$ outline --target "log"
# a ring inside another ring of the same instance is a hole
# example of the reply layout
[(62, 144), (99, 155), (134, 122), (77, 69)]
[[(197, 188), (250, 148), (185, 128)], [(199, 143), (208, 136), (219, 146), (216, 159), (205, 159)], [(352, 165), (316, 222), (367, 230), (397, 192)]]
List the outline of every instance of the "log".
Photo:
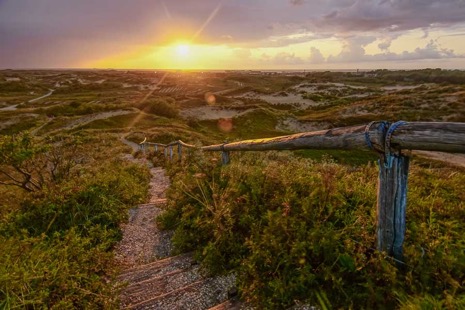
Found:
[(391, 139), (391, 144), (392, 148), (397, 149), (422, 150), (461, 153), (465, 153), (465, 123), (449, 122), (408, 122), (400, 126), (393, 133)]
[[(223, 146), (225, 151), (253, 151), (276, 150), (317, 149), (370, 149), (366, 140), (367, 135), (375, 151), (384, 152), (383, 122), (375, 122), (370, 127), (366, 136), (365, 133), (366, 125), (332, 129), (263, 139), (247, 140), (225, 144), (220, 144), (202, 147), (201, 149), (205, 151), (223, 151)], [(391, 142), (392, 148), (398, 149), (440, 151), (444, 152), (465, 153), (465, 123), (427, 122), (409, 122), (400, 126), (392, 133)]]
[(370, 127), (367, 134), (365, 135), (366, 125), (348, 127), (289, 135), (271, 138), (250, 140), (207, 146), (200, 148), (205, 151), (252, 151), (279, 150), (314, 149), (371, 149), (367, 142), (367, 136), (374, 148), (383, 151), (384, 149), (384, 132), (381, 128), (381, 122), (375, 122)]

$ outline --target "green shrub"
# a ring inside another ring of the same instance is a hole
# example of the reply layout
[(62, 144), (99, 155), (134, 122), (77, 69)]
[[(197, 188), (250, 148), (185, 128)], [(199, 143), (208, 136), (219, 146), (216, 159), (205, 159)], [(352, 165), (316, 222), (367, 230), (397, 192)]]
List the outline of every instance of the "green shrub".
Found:
[(0, 255), (0, 309), (12, 309), (16, 308), (29, 309), (112, 309), (117, 307), (116, 299), (111, 291), (111, 287), (107, 283), (111, 276), (112, 256), (110, 252), (92, 242), (91, 238), (82, 237), (73, 228), (60, 235), (55, 235), (51, 237), (41, 236), (36, 237), (18, 236), (6, 238), (0, 235), (0, 251), (4, 254)]
[[(464, 238), (458, 223), (465, 221), (463, 206), (465, 187), (465, 175), (452, 170), (429, 171), (413, 165), (412, 169), (407, 220), (407, 234), (405, 246), (405, 264), (401, 269), (395, 262), (376, 251), (376, 198), (377, 168), (372, 165), (360, 166), (356, 168), (339, 165), (329, 161), (317, 162), (295, 158), (288, 153), (234, 155), (231, 165), (221, 168), (217, 161), (204, 158), (187, 167), (170, 167), (173, 181), (168, 194), (169, 204), (166, 212), (159, 220), (161, 225), (175, 230), (174, 243), (179, 251), (195, 251), (196, 256), (211, 273), (237, 272), (241, 296), (259, 308), (280, 309), (291, 307), (297, 300), (326, 308), (382, 308), (390, 309), (402, 306), (442, 304), (451, 309), (463, 303), (465, 292), (463, 288), (465, 269)], [(425, 212), (432, 213), (429, 226)], [(444, 212), (427, 211), (431, 209), (442, 208)]]
[[(150, 175), (147, 168), (116, 158), (102, 162), (102, 149), (88, 146), (88, 157), (94, 151), (100, 153), (94, 156), (95, 161), (82, 162), (77, 172), (70, 175), (65, 175), (58, 186), (44, 186), (40, 191), (32, 192), (22, 191), (23, 195), (17, 197), (19, 207), (8, 212), (2, 210), (0, 226), (0, 292), (0, 308), (53, 309), (114, 309), (118, 306), (114, 288), (111, 280), (117, 268), (113, 264), (112, 248), (121, 236), (120, 223), (127, 219), (128, 209), (138, 203), (145, 201)], [(18, 158), (22, 160), (30, 158), (30, 153), (24, 151), (27, 156)], [(100, 141), (99, 146), (104, 146)]]
[(170, 118), (176, 118), (179, 114), (179, 110), (176, 106), (174, 100), (170, 98), (159, 98), (155, 99), (150, 99), (142, 102), (137, 105), (138, 108), (145, 112), (150, 114), (154, 114), (165, 117)]

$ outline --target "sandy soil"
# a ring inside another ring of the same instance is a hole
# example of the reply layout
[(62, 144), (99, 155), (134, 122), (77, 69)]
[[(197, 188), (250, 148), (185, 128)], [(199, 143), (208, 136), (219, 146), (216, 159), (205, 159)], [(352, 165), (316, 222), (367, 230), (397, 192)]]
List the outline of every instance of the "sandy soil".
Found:
[(304, 110), (310, 107), (314, 106), (319, 104), (309, 99), (303, 99), (300, 94), (294, 94), (290, 93), (286, 96), (275, 94), (269, 95), (259, 94), (255, 92), (248, 92), (236, 98), (243, 98), (258, 99), (263, 100), (273, 105), (294, 105), (296, 109), (300, 109)]
[(240, 111), (233, 109), (227, 109), (219, 107), (209, 106), (200, 107), (187, 109), (181, 111), (180, 114), (183, 118), (193, 118), (199, 120), (215, 120), (223, 118), (232, 118), (236, 116), (243, 115), (253, 110), (252, 109), (245, 111)]
[(115, 111), (103, 112), (90, 115), (87, 115), (80, 118), (72, 121), (63, 128), (61, 129), (73, 129), (80, 126), (87, 124), (96, 120), (105, 119), (110, 118), (116, 116), (129, 114), (134, 113), (134, 111), (122, 110), (117, 110)]
[(27, 102), (32, 103), (38, 101), (51, 95), (52, 95), (55, 90), (51, 89), (50, 88), (49, 93), (46, 94), (37, 98), (32, 99)]
[(9, 106), (2, 108), (0, 108), (0, 111), (12, 111), (17, 110), (17, 106), (20, 104), (16, 104), (14, 105)]
[(276, 127), (277, 130), (282, 130), (298, 132), (308, 132), (322, 130), (330, 128), (331, 124), (330, 123), (322, 122), (306, 122), (300, 121), (294, 118), (287, 118), (285, 119), (280, 121)]
[(413, 151), (413, 153), (417, 155), (422, 157), (439, 161), (451, 164), (452, 165), (465, 168), (465, 154), (449, 153), (440, 152), (426, 151)]

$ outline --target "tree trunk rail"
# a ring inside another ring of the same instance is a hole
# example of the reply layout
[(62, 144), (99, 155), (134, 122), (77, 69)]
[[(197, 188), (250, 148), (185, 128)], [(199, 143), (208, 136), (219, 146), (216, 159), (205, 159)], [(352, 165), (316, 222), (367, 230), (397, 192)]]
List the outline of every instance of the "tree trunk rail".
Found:
[(199, 147), (185, 143), (179, 140), (166, 144), (147, 142), (147, 138), (139, 144), (144, 151), (146, 146), (154, 145), (157, 151), (159, 146), (164, 148), (165, 157), (169, 156), (173, 160), (173, 147), (178, 146), (178, 158), (182, 159), (182, 147), (199, 149), (203, 151), (217, 151), (222, 152), (222, 164), (228, 164), (230, 160), (229, 152), (234, 151), (257, 151), (280, 150), (323, 149), (350, 150), (371, 150), (379, 154), (379, 170), (377, 209), (377, 247), (379, 251), (383, 251), (401, 262), (403, 258), (402, 248), (405, 235), (406, 224), (407, 186), (409, 163), (409, 156), (403, 153), (404, 150), (422, 150), (461, 153), (465, 153), (465, 123), (451, 122), (405, 122), (401, 121), (393, 123), (382, 121), (376, 121), (368, 124), (281, 136), (270, 138), (247, 140)]

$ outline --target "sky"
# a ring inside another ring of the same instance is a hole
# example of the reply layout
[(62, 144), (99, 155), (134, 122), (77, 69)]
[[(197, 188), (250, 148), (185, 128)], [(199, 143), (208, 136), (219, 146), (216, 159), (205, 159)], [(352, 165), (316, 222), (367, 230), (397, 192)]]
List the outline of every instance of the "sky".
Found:
[(211, 0), (0, 0), (0, 68), (97, 68), (164, 69), (317, 70), (330, 69), (415, 69), (428, 68), (465, 69), (465, 0)]

